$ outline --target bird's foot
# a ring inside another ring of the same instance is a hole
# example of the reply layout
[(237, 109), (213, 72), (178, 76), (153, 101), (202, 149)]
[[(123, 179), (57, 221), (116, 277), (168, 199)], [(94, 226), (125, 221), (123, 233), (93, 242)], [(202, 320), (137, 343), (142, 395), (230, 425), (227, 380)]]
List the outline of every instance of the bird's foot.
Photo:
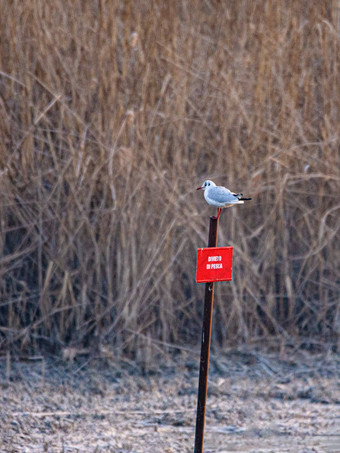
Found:
[(216, 218), (218, 220), (222, 211), (222, 208), (218, 208), (218, 214)]

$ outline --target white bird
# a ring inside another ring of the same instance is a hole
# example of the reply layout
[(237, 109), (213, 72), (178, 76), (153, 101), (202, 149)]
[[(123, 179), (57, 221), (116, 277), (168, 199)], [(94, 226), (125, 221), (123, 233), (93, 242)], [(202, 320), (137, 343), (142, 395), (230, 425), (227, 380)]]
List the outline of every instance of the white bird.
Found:
[(219, 219), (222, 209), (238, 204), (242, 204), (247, 201), (252, 199), (244, 197), (242, 193), (234, 193), (225, 187), (221, 186), (217, 186), (214, 182), (210, 180), (206, 180), (197, 190), (204, 189), (204, 197), (208, 204), (218, 208), (218, 214), (217, 219)]

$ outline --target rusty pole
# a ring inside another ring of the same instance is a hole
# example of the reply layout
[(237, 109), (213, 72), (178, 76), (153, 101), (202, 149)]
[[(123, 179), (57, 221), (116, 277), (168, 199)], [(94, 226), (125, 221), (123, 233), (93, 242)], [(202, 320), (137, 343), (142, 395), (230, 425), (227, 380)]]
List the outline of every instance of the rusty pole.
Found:
[[(202, 332), (201, 349), (200, 367), (198, 391), (197, 414), (196, 420), (195, 443), (194, 453), (203, 453), (204, 432), (207, 389), (209, 365), (209, 357), (211, 337), (211, 330), (213, 306), (214, 286), (214, 282), (208, 282), (205, 287), (205, 294), (204, 311)], [(216, 247), (217, 243), (218, 221), (220, 220), (216, 217), (210, 217), (208, 247)]]

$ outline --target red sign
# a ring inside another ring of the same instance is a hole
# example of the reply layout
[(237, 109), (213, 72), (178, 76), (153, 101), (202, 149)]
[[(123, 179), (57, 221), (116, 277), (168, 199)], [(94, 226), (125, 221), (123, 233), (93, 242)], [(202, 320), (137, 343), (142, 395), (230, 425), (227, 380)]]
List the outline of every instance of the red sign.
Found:
[(232, 281), (232, 257), (233, 247), (209, 247), (207, 248), (202, 248), (198, 249), (197, 254), (196, 283), (201, 283), (223, 281)]

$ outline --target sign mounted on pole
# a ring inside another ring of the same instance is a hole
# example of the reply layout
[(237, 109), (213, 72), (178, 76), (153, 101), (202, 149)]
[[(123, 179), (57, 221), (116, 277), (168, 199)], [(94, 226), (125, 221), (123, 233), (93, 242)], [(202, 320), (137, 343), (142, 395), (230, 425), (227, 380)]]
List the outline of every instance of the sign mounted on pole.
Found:
[(199, 248), (197, 252), (196, 283), (203, 283), (223, 281), (232, 281), (232, 259), (233, 247), (209, 247), (207, 248)]

